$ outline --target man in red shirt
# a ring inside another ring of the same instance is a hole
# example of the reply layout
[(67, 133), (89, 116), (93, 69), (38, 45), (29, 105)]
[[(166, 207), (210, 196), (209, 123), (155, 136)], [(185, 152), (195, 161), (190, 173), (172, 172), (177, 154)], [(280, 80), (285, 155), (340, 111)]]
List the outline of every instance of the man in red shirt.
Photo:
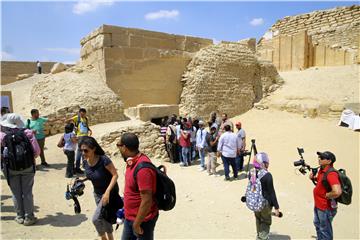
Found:
[(317, 183), (313, 191), (315, 205), (314, 210), (314, 224), (316, 229), (317, 235), (317, 240), (332, 240), (333, 238), (332, 221), (335, 216), (337, 212), (337, 204), (335, 199), (339, 197), (342, 192), (338, 174), (335, 172), (329, 172), (326, 179), (328, 184), (331, 188), (331, 191), (327, 191), (327, 190), (323, 183), (324, 174), (331, 168), (333, 168), (333, 163), (337, 160), (334, 154), (328, 151), (324, 152), (317, 152), (319, 164), (320, 166), (318, 174), (315, 177), (311, 172), (310, 176), (310, 180), (314, 179)]
[(125, 217), (122, 240), (149, 239), (154, 239), (154, 230), (156, 222), (158, 218), (159, 211), (155, 200), (156, 186), (156, 175), (155, 171), (149, 168), (141, 168), (134, 179), (134, 172), (137, 165), (142, 162), (151, 162), (147, 156), (139, 152), (139, 141), (137, 136), (132, 133), (126, 133), (122, 135), (120, 140), (117, 144), (117, 146), (126, 163), (124, 198), (124, 203)]

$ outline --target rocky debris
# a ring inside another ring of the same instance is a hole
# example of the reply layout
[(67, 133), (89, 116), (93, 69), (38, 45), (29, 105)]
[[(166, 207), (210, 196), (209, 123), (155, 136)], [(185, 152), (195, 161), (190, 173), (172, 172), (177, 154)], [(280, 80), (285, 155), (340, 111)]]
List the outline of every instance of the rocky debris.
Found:
[(17, 74), (16, 80), (22, 80), (33, 76), (33, 74), (19, 74), (18, 76)]
[(55, 63), (50, 72), (53, 74), (55, 74), (66, 70), (67, 68), (68, 67), (64, 64), (62, 63)]
[[(206, 47), (197, 52), (192, 60), (188, 65), (182, 79), (184, 86), (180, 101), (180, 114), (184, 115), (195, 116), (205, 119), (211, 111), (225, 112), (230, 116), (234, 116), (245, 112), (252, 108), (254, 103), (259, 101), (268, 91), (273, 84), (279, 84), (280, 77), (272, 63), (268, 62), (259, 62), (252, 51), (246, 45), (239, 43), (232, 43), (228, 42)], [(274, 90), (275, 86), (270, 89)]]
[(140, 144), (140, 151), (145, 154), (151, 159), (155, 159), (163, 161), (169, 161), (168, 157), (163, 140), (160, 134), (160, 127), (150, 122), (145, 122), (135, 123), (127, 126), (120, 126), (119, 128), (108, 133), (103, 134), (100, 138), (100, 142), (99, 143), (104, 149), (109, 156), (115, 156), (120, 154), (116, 144), (119, 141), (120, 137), (123, 133), (130, 132), (135, 134), (138, 136)]

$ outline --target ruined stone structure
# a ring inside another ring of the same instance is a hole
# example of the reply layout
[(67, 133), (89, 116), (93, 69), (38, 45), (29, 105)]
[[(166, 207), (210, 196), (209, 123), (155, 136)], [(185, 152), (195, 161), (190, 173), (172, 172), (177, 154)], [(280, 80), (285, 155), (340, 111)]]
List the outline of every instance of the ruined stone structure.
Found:
[(156, 125), (149, 122), (136, 122), (132, 121), (132, 122), (124, 126), (120, 126), (119, 128), (103, 135), (99, 137), (100, 141), (99, 144), (101, 145), (109, 156), (116, 156), (119, 152), (118, 147), (117, 149), (116, 144), (119, 140), (122, 134), (126, 132), (131, 132), (136, 134), (139, 138), (140, 145), (139, 147), (140, 151), (148, 156), (151, 160), (169, 161), (168, 155), (167, 155), (164, 144), (163, 139), (160, 135), (160, 127)]
[(125, 113), (129, 116), (142, 121), (150, 121), (154, 119), (158, 119), (162, 118), (166, 116), (170, 116), (173, 114), (179, 115), (179, 106), (177, 105), (154, 104), (140, 104), (135, 107), (131, 107), (125, 110)]
[[(37, 69), (36, 62), (5, 61), (0, 61), (1, 67), (1, 84), (3, 85), (7, 84), (12, 83), (18, 80), (17, 76), (21, 74), (31, 74), (31, 75), (37, 72)], [(49, 73), (55, 62), (41, 62), (42, 68), (42, 72), (45, 73)]]
[[(277, 83), (279, 76), (274, 68), (271, 63), (260, 63), (250, 49), (242, 44), (234, 43), (220, 43), (222, 44), (209, 46), (199, 51), (194, 57), (188, 66), (183, 78), (184, 86), (183, 91), (181, 96), (180, 109), (181, 114), (200, 117), (206, 120), (210, 112), (214, 111), (227, 113), (231, 117), (243, 113), (252, 108), (253, 104), (261, 99), (263, 95), (263, 90), (268, 91), (271, 85)], [(263, 72), (264, 76), (260, 76)], [(262, 66), (265, 69), (261, 70)]]
[(316, 11), (311, 13), (288, 17), (278, 21), (273, 25), (259, 42), (257, 48), (258, 53), (262, 58), (273, 62), (279, 71), (283, 71), (304, 69), (313, 66), (333, 66), (354, 64), (360, 61), (359, 51), (360, 31), (360, 5), (355, 5), (350, 7), (341, 7), (323, 11)]
[(76, 115), (80, 107), (86, 108), (88, 113), (89, 123), (93, 125), (100, 123), (119, 121), (125, 120), (126, 118), (123, 112), (123, 104), (117, 95), (110, 89), (106, 85), (102, 80), (96, 70), (92, 69), (87, 69), (83, 72), (76, 68), (72, 68), (57, 74), (50, 74), (45, 78), (37, 82), (32, 88), (30, 98), (34, 108), (38, 108), (42, 115), (47, 116), (49, 120), (46, 126), (45, 132), (52, 135), (64, 131), (64, 125), (65, 119), (68, 119)]
[(212, 40), (193, 37), (176, 35), (137, 29), (125, 28), (106, 25), (102, 26), (81, 40), (81, 63), (85, 65), (92, 64), (97, 68), (106, 83), (115, 93), (119, 95), (123, 102), (125, 107), (129, 107), (144, 103), (165, 104), (178, 104), (182, 88), (180, 80), (183, 73), (187, 65), (191, 59), (193, 53), (208, 45), (212, 44)]

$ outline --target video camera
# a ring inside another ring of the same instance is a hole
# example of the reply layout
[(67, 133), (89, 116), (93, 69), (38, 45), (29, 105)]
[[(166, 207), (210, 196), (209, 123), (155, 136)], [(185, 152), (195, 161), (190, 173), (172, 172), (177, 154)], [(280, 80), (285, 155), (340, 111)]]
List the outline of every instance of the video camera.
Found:
[(67, 189), (65, 193), (65, 197), (67, 201), (68, 200), (73, 199), (74, 203), (74, 210), (76, 214), (80, 214), (81, 213), (81, 209), (80, 204), (77, 198), (82, 195), (83, 195), (84, 191), (85, 185), (82, 181), (77, 178), (76, 178), (72, 186), (69, 184), (67, 185)]
[[(293, 163), (295, 167), (302, 166), (297, 170), (304, 175), (308, 172), (306, 171), (312, 171), (312, 174), (315, 176), (317, 174), (318, 168), (311, 168), (310, 165), (306, 164), (302, 154), (304, 153), (304, 149), (298, 147), (297, 149), (300, 156), (300, 160), (294, 161), (294, 163)], [(316, 184), (313, 179), (314, 184), (316, 185)]]

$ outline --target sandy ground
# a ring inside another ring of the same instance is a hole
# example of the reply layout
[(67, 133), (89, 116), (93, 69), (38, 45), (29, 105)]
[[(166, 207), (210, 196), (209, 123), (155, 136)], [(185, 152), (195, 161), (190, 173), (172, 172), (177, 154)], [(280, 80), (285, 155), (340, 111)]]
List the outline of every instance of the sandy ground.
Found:
[[(313, 186), (306, 176), (300, 175), (293, 166), (293, 161), (298, 160), (296, 147), (302, 147), (306, 150), (304, 156), (309, 165), (315, 165), (317, 161), (315, 151), (332, 150), (337, 156), (336, 168), (345, 168), (352, 181), (354, 190), (353, 202), (350, 206), (340, 205), (333, 226), (336, 239), (359, 239), (359, 151), (359, 133), (337, 126), (335, 121), (303, 118), (299, 115), (272, 110), (259, 111), (252, 110), (235, 119), (241, 119), (248, 136), (248, 146), (252, 138), (256, 139), (258, 150), (268, 152), (271, 162), (270, 169), (273, 174), (276, 191), (281, 210), (284, 214), (284, 218), (274, 218), (271, 230), (273, 239), (309, 239), (316, 234), (312, 223), (313, 215), (313, 201), (312, 192)], [(167, 164), (169, 174), (176, 184), (177, 192), (177, 206), (170, 212), (161, 212), (156, 228), (155, 235), (157, 239), (253, 239), (256, 233), (254, 216), (240, 200), (244, 192), (247, 181), (243, 179), (226, 183), (222, 177), (207, 176), (206, 172), (197, 172), (197, 166), (182, 168), (176, 164)], [(82, 214), (74, 215), (71, 201), (65, 200), (64, 193), (68, 180), (64, 178), (66, 157), (56, 146), (59, 135), (47, 138), (47, 149), (45, 153), (51, 168), (38, 171), (35, 178), (34, 195), (38, 223), (31, 227), (19, 225), (13, 221), (15, 215), (10, 191), (4, 179), (1, 180), (1, 235), (3, 239), (96, 239), (96, 232), (90, 220), (95, 209), (91, 183), (86, 185), (85, 193), (80, 199)], [(118, 171), (121, 190), (124, 182), (124, 163), (121, 158), (113, 159)], [(109, 123), (94, 127), (94, 133), (98, 136), (120, 123)], [(121, 237), (122, 225), (115, 233), (115, 240)], [(217, 169), (223, 175), (223, 168), (220, 164)]]

